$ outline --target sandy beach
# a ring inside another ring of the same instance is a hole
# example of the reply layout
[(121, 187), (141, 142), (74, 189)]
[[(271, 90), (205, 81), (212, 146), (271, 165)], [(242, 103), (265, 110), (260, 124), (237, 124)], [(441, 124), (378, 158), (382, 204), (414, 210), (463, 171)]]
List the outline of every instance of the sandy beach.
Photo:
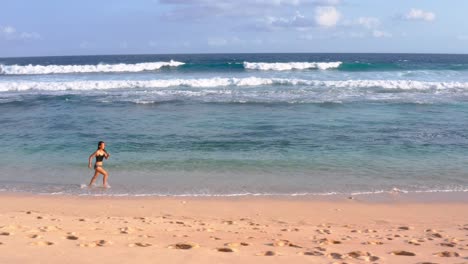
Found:
[(453, 201), (441, 202), (399, 201), (370, 202), (357, 199), (316, 200), (303, 198), (261, 198), (255, 197), (225, 198), (134, 198), (18, 195), (4, 195), (0, 196), (0, 263), (288, 263), (468, 263), (468, 203)]

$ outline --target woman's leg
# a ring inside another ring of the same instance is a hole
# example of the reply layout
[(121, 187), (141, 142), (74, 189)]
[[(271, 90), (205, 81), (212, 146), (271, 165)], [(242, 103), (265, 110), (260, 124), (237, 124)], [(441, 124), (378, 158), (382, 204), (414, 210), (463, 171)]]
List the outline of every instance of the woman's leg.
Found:
[(108, 174), (106, 170), (105, 170), (101, 167), (99, 167), (95, 170), (97, 171), (103, 175), (103, 186), (106, 187), (108, 186), (107, 183)]
[(95, 172), (89, 184), (90, 188), (92, 185), (95, 181), (99, 174), (98, 170), (96, 167)]

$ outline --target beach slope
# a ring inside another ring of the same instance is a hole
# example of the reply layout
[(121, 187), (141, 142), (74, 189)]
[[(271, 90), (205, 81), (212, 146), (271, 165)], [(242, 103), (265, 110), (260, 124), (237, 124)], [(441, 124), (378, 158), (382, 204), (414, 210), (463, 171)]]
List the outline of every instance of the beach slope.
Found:
[(287, 263), (468, 263), (468, 204), (460, 202), (372, 202), (347, 199), (327, 201), (298, 198), (258, 198), (252, 197), (234, 198), (133, 198), (2, 195), (0, 211), (0, 263)]

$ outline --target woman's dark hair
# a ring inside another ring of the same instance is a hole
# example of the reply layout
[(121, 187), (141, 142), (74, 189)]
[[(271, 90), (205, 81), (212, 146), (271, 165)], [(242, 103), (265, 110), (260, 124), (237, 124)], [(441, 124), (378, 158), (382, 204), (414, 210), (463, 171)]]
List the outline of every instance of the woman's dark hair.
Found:
[(98, 150), (100, 146), (104, 143), (106, 142), (103, 141), (99, 141), (98, 144)]

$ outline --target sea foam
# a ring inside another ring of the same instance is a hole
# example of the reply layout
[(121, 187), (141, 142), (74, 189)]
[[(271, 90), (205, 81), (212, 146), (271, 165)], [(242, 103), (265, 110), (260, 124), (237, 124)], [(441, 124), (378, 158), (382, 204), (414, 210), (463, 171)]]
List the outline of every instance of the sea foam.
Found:
[(10, 81), (0, 82), (0, 92), (36, 90), (52, 91), (75, 90), (79, 91), (92, 90), (123, 89), (186, 87), (201, 88), (232, 87), (239, 87), (277, 85), (295, 86), (298, 85), (310, 87), (341, 88), (376, 88), (390, 90), (439, 91), (449, 90), (448, 89), (465, 91), (468, 87), (468, 82), (435, 82), (408, 80), (353, 80), (331, 81), (297, 79), (279, 78), (260, 78), (256, 77), (238, 78), (224, 78), (217, 77), (213, 78), (181, 79), (130, 80), (113, 80), (81, 81), (56, 81), (52, 82), (30, 81)]
[(54, 74), (77, 73), (118, 72), (137, 72), (158, 70), (163, 67), (177, 67), (185, 64), (185, 63), (172, 60), (168, 62), (160, 61), (162, 62), (151, 62), (131, 64), (108, 64), (86, 65), (31, 65), (33, 64), (25, 65), (0, 65), (0, 74), (7, 75), (27, 75)]
[(316, 69), (325, 70), (329, 69), (338, 68), (343, 62), (290, 62), (282, 63), (278, 62), (274, 63), (254, 62), (244, 62), (243, 64), (245, 69), (264, 70), (282, 71), (293, 70)]

